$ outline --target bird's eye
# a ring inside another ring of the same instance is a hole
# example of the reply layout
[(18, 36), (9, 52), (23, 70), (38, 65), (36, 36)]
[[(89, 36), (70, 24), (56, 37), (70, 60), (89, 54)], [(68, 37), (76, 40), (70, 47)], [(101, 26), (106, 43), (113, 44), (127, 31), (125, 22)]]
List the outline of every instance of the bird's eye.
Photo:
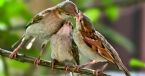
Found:
[(83, 23), (83, 20), (80, 19), (80, 22)]
[(71, 15), (68, 13), (66, 13), (66, 15)]

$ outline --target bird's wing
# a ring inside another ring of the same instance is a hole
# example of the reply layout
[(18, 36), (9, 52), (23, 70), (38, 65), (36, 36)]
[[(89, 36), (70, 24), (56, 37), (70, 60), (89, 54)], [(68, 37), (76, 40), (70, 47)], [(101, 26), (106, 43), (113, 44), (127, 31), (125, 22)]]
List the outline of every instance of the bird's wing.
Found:
[(76, 45), (73, 39), (72, 42), (72, 54), (74, 58), (74, 59), (78, 66), (80, 64), (79, 55), (78, 47)]
[(117, 61), (121, 61), (121, 60), (118, 54), (114, 48), (112, 46), (105, 38), (103, 35), (102, 35), (97, 31), (95, 31), (95, 36), (96, 36), (101, 40), (102, 44), (104, 47), (104, 48), (108, 49), (106, 50), (110, 52), (108, 53), (111, 53), (112, 57)]
[(110, 51), (109, 52), (112, 56), (114, 58), (114, 62), (118, 67), (120, 70), (125, 71), (123, 72), (127, 75), (125, 76), (130, 76), (130, 74), (128, 70), (124, 65), (121, 59), (116, 51), (109, 42), (105, 39), (103, 35), (102, 35), (97, 31), (95, 31), (96, 36), (100, 39), (101, 39), (101, 41), (103, 45), (106, 49), (109, 49), (106, 51)]
[(35, 15), (31, 20), (26, 26), (26, 28), (31, 25), (37, 23), (38, 23), (47, 15), (52, 11), (54, 10), (52, 9), (47, 9)]
[(84, 40), (87, 44), (88, 45), (94, 50), (91, 51), (94, 51), (101, 56), (111, 62), (114, 63), (114, 59), (111, 53), (110, 54), (110, 50), (109, 52), (108, 49), (104, 47), (104, 46), (101, 41), (97, 40), (98, 39), (94, 39), (87, 37), (85, 37)]

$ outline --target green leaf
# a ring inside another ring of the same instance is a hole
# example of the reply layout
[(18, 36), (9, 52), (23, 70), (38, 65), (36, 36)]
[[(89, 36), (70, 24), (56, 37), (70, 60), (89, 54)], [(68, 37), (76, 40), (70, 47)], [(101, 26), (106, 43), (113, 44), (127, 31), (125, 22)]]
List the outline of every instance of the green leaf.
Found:
[(115, 6), (111, 6), (109, 7), (105, 10), (106, 14), (110, 20), (115, 21), (119, 18), (119, 8)]
[(130, 63), (130, 66), (134, 67), (145, 68), (145, 62), (142, 61), (138, 59), (133, 58), (132, 60), (131, 58), (129, 65)]
[(0, 0), (0, 6), (1, 8), (4, 4), (6, 0)]
[(100, 18), (100, 14), (101, 14), (100, 10), (95, 8), (89, 8), (91, 9), (87, 9), (85, 12), (85, 13), (91, 20), (91, 21), (95, 22)]

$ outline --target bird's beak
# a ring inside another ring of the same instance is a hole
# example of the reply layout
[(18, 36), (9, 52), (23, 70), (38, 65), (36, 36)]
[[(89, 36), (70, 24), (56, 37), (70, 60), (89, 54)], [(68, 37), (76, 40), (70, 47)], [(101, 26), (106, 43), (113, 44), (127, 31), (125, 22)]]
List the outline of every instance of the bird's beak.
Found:
[(76, 20), (77, 21), (81, 20), (80, 19), (79, 15), (77, 15), (75, 16)]
[(74, 17), (78, 16), (79, 13), (78, 10), (74, 10), (73, 12), (72, 10), (72, 16), (74, 16)]
[(72, 16), (77, 17), (78, 16), (78, 12), (74, 12), (73, 11)]

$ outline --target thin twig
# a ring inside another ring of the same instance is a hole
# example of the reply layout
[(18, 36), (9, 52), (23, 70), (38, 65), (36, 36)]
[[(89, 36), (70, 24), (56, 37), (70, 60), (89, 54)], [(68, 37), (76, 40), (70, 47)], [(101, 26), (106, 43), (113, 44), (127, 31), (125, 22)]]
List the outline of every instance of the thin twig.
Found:
[[(16, 58), (12, 60), (16, 60), (21, 62), (32, 63), (33, 65), (35, 58), (33, 57), (27, 56), (23, 54), (18, 54)], [(68, 71), (75, 72), (76, 73), (85, 74), (90, 76), (94, 75), (93, 72), (94, 74), (94, 70), (88, 69), (80, 69), (79, 71), (74, 69), (76, 68), (72, 66), (69, 68), (68, 67)], [(3, 49), (0, 48), (0, 55), (2, 56), (9, 57), (9, 55), (11, 52), (7, 50)], [(51, 62), (49, 61), (41, 60), (41, 61), (39, 65), (51, 68)], [(65, 70), (63, 71), (67, 70), (64, 68), (66, 67), (61, 65), (57, 65), (53, 68), (59, 70)], [(99, 75), (102, 76), (110, 76), (106, 74), (101, 74), (103, 75)]]

